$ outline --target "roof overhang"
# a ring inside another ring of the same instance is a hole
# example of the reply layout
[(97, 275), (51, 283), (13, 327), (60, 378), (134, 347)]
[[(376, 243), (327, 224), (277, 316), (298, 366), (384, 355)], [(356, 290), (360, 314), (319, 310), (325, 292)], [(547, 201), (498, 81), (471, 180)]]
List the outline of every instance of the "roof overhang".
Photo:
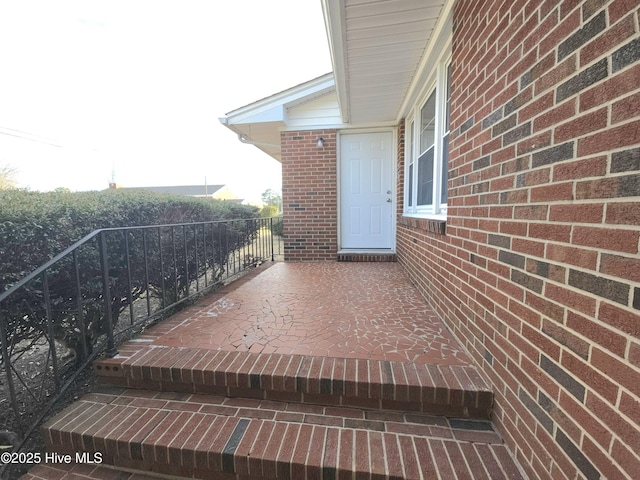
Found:
[[(424, 93), (440, 58), (450, 47), (454, 0), (321, 0), (333, 67), (333, 72), (232, 111), (219, 121), (236, 133), (241, 141), (255, 146), (277, 160), (281, 162), (280, 132), (289, 129), (303, 128), (360, 128), (397, 125)], [(292, 114), (306, 108), (307, 120), (303, 123)], [(335, 106), (335, 116), (326, 116), (326, 108), (332, 101)], [(323, 103), (318, 98), (331, 93), (331, 100)]]
[(287, 127), (287, 110), (298, 105), (336, 90), (333, 75), (330, 73), (265, 98), (227, 113), (225, 117), (219, 119), (221, 123), (236, 133), (240, 141), (253, 145), (279, 161), (281, 160), (280, 139), (280, 132)]
[(438, 51), (438, 43), (442, 43), (443, 33), (451, 32), (451, 14), (454, 0), (322, 0), (324, 17), (329, 43), (338, 97), (344, 123), (363, 124), (397, 122), (403, 117), (407, 99), (419, 88), (421, 79), (426, 76), (425, 70), (432, 59), (432, 53)]

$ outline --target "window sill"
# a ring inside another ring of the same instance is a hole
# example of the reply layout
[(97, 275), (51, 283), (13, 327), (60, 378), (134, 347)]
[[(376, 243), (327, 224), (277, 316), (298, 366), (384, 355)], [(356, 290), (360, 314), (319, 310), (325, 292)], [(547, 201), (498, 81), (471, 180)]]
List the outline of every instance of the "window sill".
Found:
[(422, 230), (433, 233), (444, 235), (446, 235), (446, 216), (442, 215), (418, 215), (404, 214), (398, 217), (398, 225), (413, 229)]
[(413, 218), (424, 219), (434, 221), (441, 221), (446, 222), (447, 218), (447, 214), (438, 214), (428, 213), (403, 213), (402, 216), (408, 218)]

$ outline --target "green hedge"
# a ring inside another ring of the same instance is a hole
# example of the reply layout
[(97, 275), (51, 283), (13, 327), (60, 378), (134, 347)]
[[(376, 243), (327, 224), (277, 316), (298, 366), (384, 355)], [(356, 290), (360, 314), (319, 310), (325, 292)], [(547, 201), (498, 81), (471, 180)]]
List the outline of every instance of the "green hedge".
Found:
[[(73, 193), (59, 192), (44, 193), (14, 190), (0, 192), (0, 292), (5, 291), (22, 278), (91, 232), (102, 228), (159, 225), (239, 219), (254, 219), (257, 215), (257, 208), (223, 201), (174, 196), (141, 191), (113, 191)], [(207, 276), (211, 283), (221, 278), (231, 258), (240, 255), (241, 249), (255, 238), (259, 228), (255, 221), (201, 226), (151, 229), (144, 236), (141, 230), (104, 232), (108, 252), (110, 297), (108, 302), (115, 324), (123, 312), (139, 299), (153, 302), (155, 311), (186, 297), (195, 282)], [(68, 256), (47, 270), (47, 286), (41, 276), (0, 304), (0, 312), (13, 345), (26, 345), (53, 329), (53, 336), (76, 354), (76, 361), (86, 357), (99, 337), (105, 333), (105, 303), (102, 280), (99, 242), (96, 238), (76, 251), (79, 267), (77, 273), (72, 256)], [(77, 276), (82, 284), (82, 323), (78, 314)], [(47, 307), (51, 313), (53, 328), (47, 325)], [(85, 345), (85, 354), (78, 356), (80, 342)]]
[(168, 195), (142, 191), (124, 191), (112, 190), (97, 192), (82, 192), (76, 193), (54, 192), (43, 193), (17, 190), (0, 191), (0, 291), (29, 273), (72, 244), (93, 231), (100, 228), (167, 224), (210, 221), (243, 218), (253, 218), (257, 216), (257, 208), (223, 201)]

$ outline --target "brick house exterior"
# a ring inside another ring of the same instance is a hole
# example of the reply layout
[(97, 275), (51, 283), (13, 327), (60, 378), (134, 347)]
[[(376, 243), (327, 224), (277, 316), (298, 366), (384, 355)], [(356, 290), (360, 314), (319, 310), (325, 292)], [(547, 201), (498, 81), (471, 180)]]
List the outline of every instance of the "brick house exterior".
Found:
[[(281, 137), (282, 151), (282, 176), (288, 180), (283, 183), (283, 219), (285, 223), (285, 260), (290, 261), (306, 261), (335, 260), (337, 249), (337, 199), (336, 130), (331, 130), (283, 132)], [(319, 135), (325, 141), (324, 148), (318, 149), (316, 143)]]
[[(394, 253), (418, 288), (491, 381), (496, 396), (493, 420), (524, 472), (531, 478), (637, 478), (640, 466), (640, 8), (636, 0), (578, 0), (548, 1), (458, 0), (444, 3), (440, 16), (450, 16), (449, 41), (439, 48), (435, 36), (447, 37), (446, 27), (435, 26), (411, 85), (395, 108), (399, 118), (380, 119), (380, 127), (392, 126), (395, 136)], [(353, 128), (371, 128), (358, 120), (358, 71), (345, 75), (345, 65), (350, 68), (348, 49), (336, 40), (349, 26), (358, 10), (347, 0), (323, 1), (335, 69), (333, 83), (322, 91), (300, 92), (291, 106), (278, 97), (282, 110), (294, 114), (303, 97), (316, 106), (320, 92), (325, 105), (334, 104), (343, 110), (340, 120), (321, 118), (314, 127), (299, 128), (284, 117), (275, 125), (281, 150), (273, 155), (282, 161), (286, 259), (297, 261), (335, 261), (340, 247), (339, 137)], [(428, 113), (430, 86), (419, 81), (435, 72), (438, 54), (440, 76), (429, 81), (438, 90), (436, 116), (447, 110), (449, 123), (435, 133), (435, 151), (446, 151), (444, 181), (443, 203), (431, 212), (417, 208), (415, 171), (432, 159), (416, 150), (426, 129), (418, 127)], [(231, 113), (226, 124), (240, 135), (243, 129)], [(316, 147), (318, 136), (326, 141), (323, 150)], [(396, 1), (398, 8), (416, 2)]]

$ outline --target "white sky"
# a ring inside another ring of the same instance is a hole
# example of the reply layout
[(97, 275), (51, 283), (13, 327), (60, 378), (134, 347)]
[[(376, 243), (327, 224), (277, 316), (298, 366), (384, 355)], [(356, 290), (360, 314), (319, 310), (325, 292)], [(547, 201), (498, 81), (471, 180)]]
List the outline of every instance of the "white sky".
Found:
[(17, 168), (19, 186), (44, 191), (63, 186), (75, 191), (106, 189), (114, 166), (117, 183), (125, 187), (201, 184), (225, 184), (241, 198), (258, 199), (266, 188), (281, 190), (280, 164), (253, 146), (241, 144), (235, 135), (217, 120), (229, 111), (332, 71), (319, 0), (0, 0), (0, 165)]

